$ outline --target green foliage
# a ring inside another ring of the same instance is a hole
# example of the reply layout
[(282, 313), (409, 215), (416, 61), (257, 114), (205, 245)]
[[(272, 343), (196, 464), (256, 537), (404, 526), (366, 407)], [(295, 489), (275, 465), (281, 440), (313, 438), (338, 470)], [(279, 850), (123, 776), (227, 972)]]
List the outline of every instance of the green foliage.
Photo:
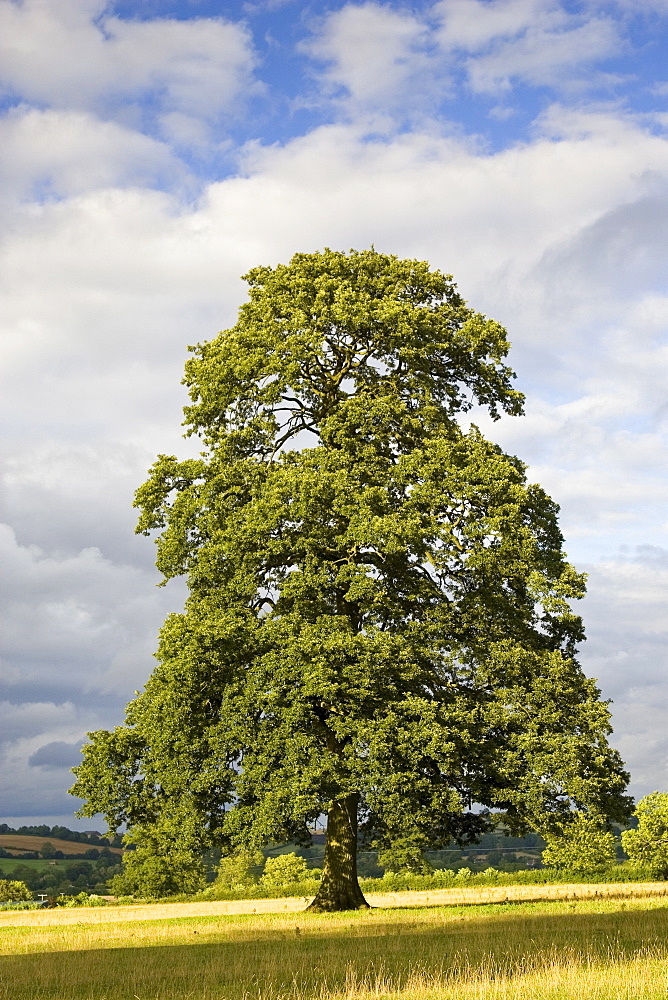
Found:
[(289, 853), (267, 858), (263, 873), (260, 879), (261, 885), (266, 888), (280, 887), (315, 879), (319, 873), (317, 869), (308, 869), (305, 860), (294, 853)]
[(668, 794), (656, 791), (641, 799), (638, 803), (634, 815), (638, 820), (637, 828), (622, 832), (622, 846), (632, 863), (649, 868), (655, 877), (663, 879), (668, 878)]
[(212, 889), (241, 889), (257, 884), (259, 871), (263, 867), (264, 857), (260, 851), (253, 851), (242, 849), (222, 858), (218, 867), (216, 880)]
[(0, 879), (0, 902), (16, 902), (24, 900), (29, 901), (33, 899), (32, 894), (25, 882), (12, 880)]
[[(522, 869), (510, 872), (491, 868), (481, 872), (473, 872), (469, 867), (457, 870), (437, 869), (432, 875), (403, 872), (388, 872), (381, 878), (360, 878), (360, 885), (365, 893), (377, 893), (401, 891), (429, 891), (462, 887), (483, 888), (496, 886), (529, 885), (560, 885), (577, 883), (596, 884), (623, 884), (653, 881), (654, 877), (650, 869), (641, 866), (625, 864), (581, 875), (562, 868)], [(234, 890), (211, 886), (196, 895), (196, 899), (217, 899), (224, 900), (292, 897), (297, 896), (301, 898), (315, 895), (320, 884), (318, 880), (310, 879), (306, 881), (277, 886), (268, 886), (260, 882), (252, 886)]]
[(120, 896), (131, 895), (143, 898), (158, 898), (180, 893), (195, 893), (205, 885), (205, 871), (201, 855), (190, 849), (192, 832), (185, 825), (182, 840), (177, 836), (167, 837), (166, 832), (173, 833), (174, 827), (160, 829), (158, 836), (153, 835), (153, 831), (138, 827), (125, 837), (128, 842), (133, 843), (135, 838), (141, 838), (135, 850), (126, 852), (122, 871), (111, 880), (111, 890), (114, 895)]
[(390, 846), (378, 852), (378, 864), (387, 872), (394, 873), (405, 872), (415, 874), (433, 874), (433, 868), (425, 858), (420, 847), (404, 838), (400, 838)]
[(584, 594), (584, 579), (565, 561), (555, 503), (525, 476), (524, 464), (460, 422), (475, 404), (495, 417), (522, 412), (522, 400), (504, 360), (509, 347), (504, 328), (467, 307), (450, 279), (422, 263), (367, 251), (346, 254), (326, 250), (248, 272), (250, 296), (233, 328), (194, 349), (184, 377), (192, 400), (186, 411), (187, 434), (200, 435), (204, 450), (197, 460), (160, 456), (137, 494), (140, 532), (157, 532), (157, 564), (166, 579), (185, 573), (190, 593), (183, 613), (169, 616), (161, 632), (156, 667), (144, 690), (129, 704), (124, 727), (91, 734), (72, 792), (86, 801), (81, 814), (104, 813), (112, 830), (127, 822), (138, 851), (126, 856), (125, 890), (164, 894), (197, 883), (200, 852), (286, 841), (309, 843), (308, 826), (335, 803), (358, 802), (362, 832), (386, 850), (401, 839), (430, 846), (473, 840), (490, 826), (489, 815), (470, 810), (471, 801), (504, 811), (511, 830), (559, 828), (575, 806), (620, 819), (629, 811), (623, 762), (608, 745), (609, 711), (575, 659), (584, 628), (569, 602)]
[(547, 845), (541, 854), (545, 865), (585, 875), (605, 870), (614, 864), (616, 859), (615, 840), (614, 835), (606, 829), (600, 817), (578, 812), (560, 835), (547, 835)]
[(365, 892), (404, 891), (426, 891), (466, 886), (482, 888), (496, 886), (527, 885), (547, 885), (571, 883), (621, 884), (648, 881), (652, 880), (651, 871), (643, 867), (617, 865), (605, 869), (579, 875), (563, 868), (547, 868), (515, 871), (511, 872), (489, 868), (481, 872), (474, 872), (466, 867), (455, 872), (449, 869), (437, 869), (431, 876), (407, 873), (388, 873), (380, 879), (362, 879), (360, 883)]
[(14, 862), (13, 864), (5, 864), (0, 874), (25, 882), (33, 893), (47, 893), (51, 895), (68, 892), (75, 888), (103, 894), (108, 891), (109, 880), (120, 871), (120, 864), (109, 864), (108, 858), (100, 857), (97, 861), (91, 862), (82, 860), (72, 861), (61, 860), (55, 866), (44, 860)]
[(57, 901), (59, 905), (70, 908), (79, 907), (102, 907), (107, 905), (107, 901), (101, 898), (97, 895), (91, 895), (86, 892), (82, 892), (74, 896), (62, 895), (58, 896)]

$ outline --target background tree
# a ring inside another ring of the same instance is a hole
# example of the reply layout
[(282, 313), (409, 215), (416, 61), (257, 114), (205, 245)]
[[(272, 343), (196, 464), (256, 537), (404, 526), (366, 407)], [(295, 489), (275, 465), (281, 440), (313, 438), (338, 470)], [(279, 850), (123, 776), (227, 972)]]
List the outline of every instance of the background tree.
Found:
[(582, 875), (595, 874), (612, 866), (616, 860), (615, 838), (613, 833), (606, 829), (601, 817), (584, 813), (577, 813), (560, 834), (547, 834), (547, 845), (542, 853), (542, 859), (545, 866), (560, 868)]
[(646, 866), (656, 878), (668, 879), (668, 794), (656, 791), (641, 799), (637, 805), (634, 815), (638, 820), (637, 828), (624, 831), (621, 836), (623, 848), (632, 863)]
[(390, 846), (380, 850), (378, 854), (378, 864), (386, 873), (432, 874), (434, 870), (427, 860), (418, 845), (400, 838)]
[(319, 869), (308, 869), (305, 859), (292, 852), (267, 858), (260, 881), (263, 886), (268, 888), (284, 886), (319, 878), (321, 873)]
[(263, 854), (259, 851), (250, 851), (246, 849), (241, 849), (222, 858), (217, 872), (217, 876), (214, 884), (210, 889), (213, 896), (217, 890), (227, 891), (241, 889), (248, 889), (256, 885), (261, 874), (265, 861)]
[(295, 255), (288, 265), (255, 268), (246, 277), (251, 291), (234, 327), (195, 349), (184, 376), (193, 402), (186, 410), (187, 433), (199, 435), (204, 449), (199, 460), (160, 456), (137, 494), (140, 532), (157, 532), (157, 565), (166, 579), (185, 573), (190, 593), (183, 613), (169, 616), (160, 635), (157, 666), (143, 691), (128, 706), (125, 726), (92, 734), (72, 792), (87, 800), (81, 814), (105, 813), (112, 829), (127, 821), (134, 842), (169, 857), (196, 858), (203, 847), (253, 848), (269, 841), (310, 843), (309, 824), (328, 814), (324, 870), (314, 909), (339, 909), (366, 906), (355, 875), (358, 834), (371, 836), (381, 849), (402, 839), (425, 847), (475, 840), (491, 821), (471, 804), (504, 810), (512, 830), (556, 828), (575, 806), (618, 819), (628, 813), (623, 764), (607, 743), (610, 713), (574, 658), (584, 631), (568, 600), (582, 596), (585, 582), (564, 559), (555, 503), (538, 486), (527, 483), (523, 464), (459, 421), (475, 405), (493, 415), (522, 413), (522, 399), (503, 360), (509, 348), (503, 327), (468, 308), (450, 279), (420, 262), (370, 252), (326, 252)]
[(9, 902), (28, 901), (32, 901), (33, 897), (31, 892), (27, 885), (22, 881), (14, 880), (0, 879), (0, 903)]

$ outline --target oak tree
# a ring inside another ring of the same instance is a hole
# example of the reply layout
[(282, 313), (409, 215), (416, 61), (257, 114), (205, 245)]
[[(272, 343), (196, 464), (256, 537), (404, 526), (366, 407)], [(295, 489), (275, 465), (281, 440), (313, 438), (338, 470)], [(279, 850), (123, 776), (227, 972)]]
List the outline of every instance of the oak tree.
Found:
[(527, 483), (524, 465), (465, 422), (471, 407), (520, 416), (523, 401), (505, 359), (509, 346), (504, 328), (467, 307), (450, 278), (422, 263), (371, 251), (296, 254), (287, 265), (253, 268), (246, 277), (250, 293), (234, 327), (192, 350), (185, 377), (192, 401), (185, 411), (187, 432), (202, 439), (199, 459), (160, 456), (137, 494), (140, 533), (157, 533), (157, 565), (166, 579), (185, 574), (190, 592), (183, 613), (169, 616), (161, 632), (155, 668), (144, 690), (128, 706), (125, 726), (91, 734), (73, 792), (86, 800), (83, 815), (104, 812), (113, 830), (125, 822), (140, 852), (160, 855), (168, 885), (176, 870), (188, 885), (198, 876), (202, 848), (251, 849), (268, 842), (310, 843), (309, 828), (322, 813), (328, 815), (324, 872), (312, 909), (365, 907), (356, 872), (357, 841), (366, 836), (381, 850), (399, 842), (421, 848), (474, 840), (489, 826), (489, 811), (503, 810), (510, 830), (557, 829), (573, 808), (616, 819), (628, 814), (623, 763), (607, 742), (610, 715), (593, 681), (585, 677), (575, 657), (584, 630), (570, 603), (584, 593), (584, 580), (565, 559), (555, 504), (538, 485)]

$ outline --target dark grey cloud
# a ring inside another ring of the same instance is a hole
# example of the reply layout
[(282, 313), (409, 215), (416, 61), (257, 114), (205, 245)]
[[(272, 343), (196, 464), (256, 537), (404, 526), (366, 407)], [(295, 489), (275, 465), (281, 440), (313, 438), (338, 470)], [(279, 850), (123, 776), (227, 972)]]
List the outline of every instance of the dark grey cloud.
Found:
[[(650, 191), (627, 203), (613, 207), (570, 238), (546, 253), (543, 264), (555, 283), (553, 292), (561, 298), (578, 297), (584, 284), (595, 302), (599, 298), (599, 309), (606, 315), (610, 307), (618, 307), (620, 298), (637, 298), (641, 293), (664, 292), (666, 276), (665, 260), (666, 232), (668, 228), (668, 186), (662, 177), (649, 175), (643, 183)], [(610, 287), (614, 287), (614, 297), (609, 294)]]
[(29, 767), (40, 767), (48, 769), (70, 769), (81, 762), (81, 749), (83, 741), (71, 744), (61, 741), (54, 741), (38, 748), (28, 759)]

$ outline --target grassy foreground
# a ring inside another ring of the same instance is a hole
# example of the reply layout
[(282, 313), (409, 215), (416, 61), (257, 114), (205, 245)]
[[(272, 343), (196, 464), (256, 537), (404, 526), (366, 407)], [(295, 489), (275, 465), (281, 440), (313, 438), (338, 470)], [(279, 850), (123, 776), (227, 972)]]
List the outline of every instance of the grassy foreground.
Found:
[(436, 1000), (491, 998), (495, 1000), (581, 1000), (665, 1000), (668, 988), (668, 907), (664, 901), (637, 900), (627, 901), (590, 900), (421, 910), (380, 910), (332, 915), (275, 914), (42, 927), (4, 927), (0, 932), (0, 997), (4, 1000), (257, 1000), (359, 1000), (389, 998)]

